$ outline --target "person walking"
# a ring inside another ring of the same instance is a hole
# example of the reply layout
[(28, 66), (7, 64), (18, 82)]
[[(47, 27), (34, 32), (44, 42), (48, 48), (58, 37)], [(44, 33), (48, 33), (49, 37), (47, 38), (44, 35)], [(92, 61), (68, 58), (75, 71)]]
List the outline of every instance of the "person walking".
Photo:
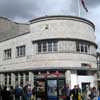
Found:
[(36, 89), (37, 88), (33, 87), (32, 92), (31, 100), (36, 100)]
[(93, 96), (93, 100), (97, 100), (98, 94), (96, 88), (97, 87), (93, 87), (93, 91), (92, 92)]
[(69, 84), (66, 84), (66, 100), (70, 100), (71, 91), (69, 87)]
[(10, 100), (14, 100), (14, 91), (13, 86), (10, 86)]
[(31, 100), (32, 92), (31, 85), (29, 84), (27, 88), (27, 94), (28, 100)]
[(80, 85), (77, 85), (78, 93), (78, 100), (82, 100), (82, 96), (81, 89), (79, 86)]
[(15, 100), (20, 100), (22, 96), (23, 91), (21, 86), (19, 85), (20, 86), (16, 86), (15, 91)]
[(72, 100), (78, 100), (78, 90), (76, 84), (72, 90), (71, 94), (72, 98)]
[(4, 86), (1, 92), (2, 100), (8, 100), (7, 95), (7, 88), (8, 87)]

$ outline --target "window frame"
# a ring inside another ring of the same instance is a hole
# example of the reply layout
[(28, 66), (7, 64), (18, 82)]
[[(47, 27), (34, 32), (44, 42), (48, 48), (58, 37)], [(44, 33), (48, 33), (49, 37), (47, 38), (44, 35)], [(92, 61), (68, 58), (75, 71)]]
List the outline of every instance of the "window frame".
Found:
[(57, 52), (58, 50), (58, 40), (41, 40), (43, 41), (38, 41), (37, 44), (37, 52), (40, 53), (46, 53)]
[(4, 52), (4, 60), (7, 60), (12, 58), (12, 49), (10, 47), (9, 49), (5, 49)]
[[(17, 46), (16, 49), (16, 57), (24, 57), (26, 54), (26, 46), (24, 45), (20, 45), (22, 46)], [(23, 53), (23, 51), (24, 51), (24, 52)]]
[(76, 42), (76, 52), (88, 54), (90, 54), (90, 44), (85, 42)]

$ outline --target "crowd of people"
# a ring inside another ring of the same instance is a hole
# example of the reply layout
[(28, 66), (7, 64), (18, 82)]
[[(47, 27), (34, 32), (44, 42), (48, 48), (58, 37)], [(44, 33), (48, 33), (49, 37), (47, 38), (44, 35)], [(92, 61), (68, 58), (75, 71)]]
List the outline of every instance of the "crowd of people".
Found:
[[(28, 83), (27, 85), (23, 87), (23, 88), (19, 85), (16, 86), (14, 90), (12, 86), (8, 87), (4, 86), (2, 89), (0, 86), (0, 100), (36, 100), (36, 89), (31, 87), (30, 83), (29, 85)], [(75, 85), (73, 89), (70, 89), (68, 84), (62, 89), (62, 93), (65, 93), (65, 98), (61, 99), (64, 100), (97, 100), (98, 94), (97, 89), (96, 91), (96, 87), (90, 88), (91, 87), (87, 87), (85, 93), (83, 93), (79, 86), (80, 85)]]
[(88, 86), (87, 86), (85, 91), (83, 92), (82, 93), (82, 89), (80, 89), (79, 85), (75, 85), (73, 89), (70, 89), (68, 84), (67, 86), (66, 84), (66, 96), (65, 100), (98, 100), (99, 93), (98, 92), (96, 88), (96, 87), (91, 88)]
[(31, 86), (32, 85), (28, 84), (26, 86), (22, 88), (20, 85), (17, 85), (15, 88), (15, 90), (12, 86), (8, 87), (4, 86), (1, 88), (0, 86), (0, 100), (36, 100), (34, 94), (35, 96), (35, 88), (31, 88)]

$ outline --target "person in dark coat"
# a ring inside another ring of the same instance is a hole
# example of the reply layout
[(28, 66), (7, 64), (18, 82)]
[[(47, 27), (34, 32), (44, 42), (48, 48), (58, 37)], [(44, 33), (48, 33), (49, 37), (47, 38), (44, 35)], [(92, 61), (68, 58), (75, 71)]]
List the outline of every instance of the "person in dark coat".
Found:
[(7, 100), (7, 87), (5, 85), (1, 92), (2, 100)]
[(14, 91), (13, 86), (10, 86), (10, 100), (14, 100)]
[(16, 86), (15, 91), (15, 100), (20, 100), (21, 96), (22, 98), (23, 91), (21, 86)]
[(72, 97), (72, 100), (78, 100), (78, 89), (76, 85), (75, 85), (71, 93)]
[(71, 91), (68, 84), (66, 86), (66, 100), (70, 100)]

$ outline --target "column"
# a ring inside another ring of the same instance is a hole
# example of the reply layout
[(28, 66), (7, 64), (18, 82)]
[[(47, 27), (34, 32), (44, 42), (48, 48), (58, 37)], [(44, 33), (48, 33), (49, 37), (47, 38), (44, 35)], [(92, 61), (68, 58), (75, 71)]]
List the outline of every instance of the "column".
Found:
[(11, 87), (12, 85), (15, 89), (16, 82), (15, 84), (15, 74), (13, 73), (11, 73)]
[(72, 71), (71, 74), (72, 72), (71, 77), (71, 88), (75, 87), (74, 86), (74, 85), (78, 85), (78, 78), (77, 71)]
[(26, 84), (26, 75), (27, 74), (23, 73), (23, 88)]
[(2, 84), (1, 79), (2, 81), (1, 72), (0, 74), (0, 86), (2, 85), (1, 82)]
[(7, 88), (9, 85), (9, 74), (7, 74)]
[(18, 85), (20, 85), (21, 77), (19, 72), (18, 75)]
[(30, 83), (33, 88), (34, 86), (34, 74), (31, 72), (29, 72), (29, 83)]
[(5, 85), (5, 75), (3, 74), (1, 74), (1, 85)]
[(71, 86), (71, 71), (69, 70), (68, 69), (65, 73), (65, 81), (67, 85), (68, 83), (70, 88)]
[(97, 89), (97, 73), (94, 74), (94, 78), (93, 87), (94, 85)]

